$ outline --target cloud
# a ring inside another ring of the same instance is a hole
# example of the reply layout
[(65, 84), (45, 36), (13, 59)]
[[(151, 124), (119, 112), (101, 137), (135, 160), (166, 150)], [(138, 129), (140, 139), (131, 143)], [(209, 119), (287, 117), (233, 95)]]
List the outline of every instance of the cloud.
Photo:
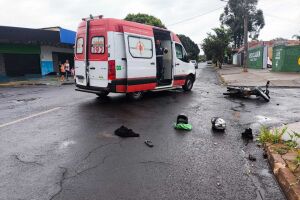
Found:
[[(97, 15), (102, 14), (106, 17), (119, 18), (123, 18), (129, 13), (145, 13), (153, 15), (161, 19), (166, 26), (194, 16), (200, 15), (226, 4), (218, 0), (192, 0), (183, 1), (179, 0), (120, 0), (91, 0), (87, 1), (79, 0), (9, 0), (0, 0), (0, 6), (3, 9), (0, 13), (0, 25), (27, 27), (36, 28), (54, 26), (59, 26), (70, 29), (75, 30), (81, 18), (89, 16), (89, 14)], [(300, 0), (260, 0), (258, 6), (264, 11), (266, 24), (265, 28), (261, 32), (260, 39), (271, 39), (277, 37), (282, 37), (291, 38), (292, 35), (300, 32), (300, 12)], [(212, 28), (220, 26), (219, 17), (223, 10), (219, 9), (206, 15), (178, 24), (167, 27), (177, 33), (181, 33), (190, 36), (196, 43), (200, 43), (206, 37), (206, 33), (210, 32)]]

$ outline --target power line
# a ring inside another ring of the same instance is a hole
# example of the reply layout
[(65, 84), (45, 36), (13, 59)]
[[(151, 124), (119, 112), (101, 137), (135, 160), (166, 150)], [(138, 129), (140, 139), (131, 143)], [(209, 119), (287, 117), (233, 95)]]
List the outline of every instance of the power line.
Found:
[(188, 18), (185, 19), (174, 23), (172, 24), (167, 25), (167, 26), (171, 26), (179, 24), (184, 22), (189, 21), (202, 16), (209, 14), (218, 10), (222, 8), (224, 8), (224, 6), (220, 7), (216, 8), (218, 9), (211, 10), (207, 12), (203, 13), (199, 15), (198, 15)]
[(300, 23), (289, 19), (288, 19), (277, 16), (271, 15), (267, 13), (264, 13), (264, 15), (269, 17), (274, 18), (285, 21), (292, 23), (298, 24)]

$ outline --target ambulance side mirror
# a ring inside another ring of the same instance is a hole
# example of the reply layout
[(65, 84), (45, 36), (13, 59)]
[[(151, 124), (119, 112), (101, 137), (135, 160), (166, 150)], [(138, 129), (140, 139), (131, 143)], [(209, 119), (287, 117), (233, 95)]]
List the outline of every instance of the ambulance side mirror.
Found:
[(185, 62), (189, 62), (189, 60), (190, 60), (188, 55), (186, 53), (183, 58), (184, 63)]

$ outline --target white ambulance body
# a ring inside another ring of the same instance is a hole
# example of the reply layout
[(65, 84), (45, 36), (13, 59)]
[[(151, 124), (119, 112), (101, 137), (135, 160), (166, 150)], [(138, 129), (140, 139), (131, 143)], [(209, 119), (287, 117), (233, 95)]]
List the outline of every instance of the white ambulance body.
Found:
[[(85, 19), (79, 25), (76, 38), (75, 57), (76, 91), (94, 93), (100, 96), (108, 95), (109, 92), (122, 93), (126, 93), (134, 97), (140, 97), (142, 92), (152, 90), (167, 90), (179, 87), (183, 87), (184, 90), (188, 91), (192, 89), (195, 78), (195, 68), (192, 63), (188, 63), (186, 52), (179, 39), (176, 35), (168, 30), (128, 21), (108, 18), (104, 19), (101, 18), (97, 19)], [(156, 47), (155, 41), (161, 41), (161, 46), (169, 51), (163, 54), (162, 58), (163, 62), (162, 71), (158, 74)]]

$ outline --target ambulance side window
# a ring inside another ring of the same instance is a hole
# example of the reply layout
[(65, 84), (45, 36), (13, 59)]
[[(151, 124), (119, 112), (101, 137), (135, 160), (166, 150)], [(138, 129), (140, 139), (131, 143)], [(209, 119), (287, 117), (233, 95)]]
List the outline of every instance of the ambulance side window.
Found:
[(82, 54), (83, 52), (84, 41), (83, 38), (78, 38), (76, 44), (76, 54)]
[(176, 55), (177, 58), (184, 62), (188, 62), (187, 54), (185, 50), (182, 45), (175, 43)]
[(153, 57), (153, 44), (151, 39), (141, 37), (133, 36), (128, 36), (128, 41), (129, 51), (132, 57), (135, 58), (144, 58), (149, 59)]
[(102, 36), (94, 36), (96, 37), (92, 37), (91, 44), (91, 53), (94, 54), (104, 54), (105, 50), (105, 44), (104, 37)]
[(183, 55), (183, 50), (181, 45), (176, 43), (175, 45), (176, 53), (176, 57), (181, 60), (183, 61), (184, 56)]

